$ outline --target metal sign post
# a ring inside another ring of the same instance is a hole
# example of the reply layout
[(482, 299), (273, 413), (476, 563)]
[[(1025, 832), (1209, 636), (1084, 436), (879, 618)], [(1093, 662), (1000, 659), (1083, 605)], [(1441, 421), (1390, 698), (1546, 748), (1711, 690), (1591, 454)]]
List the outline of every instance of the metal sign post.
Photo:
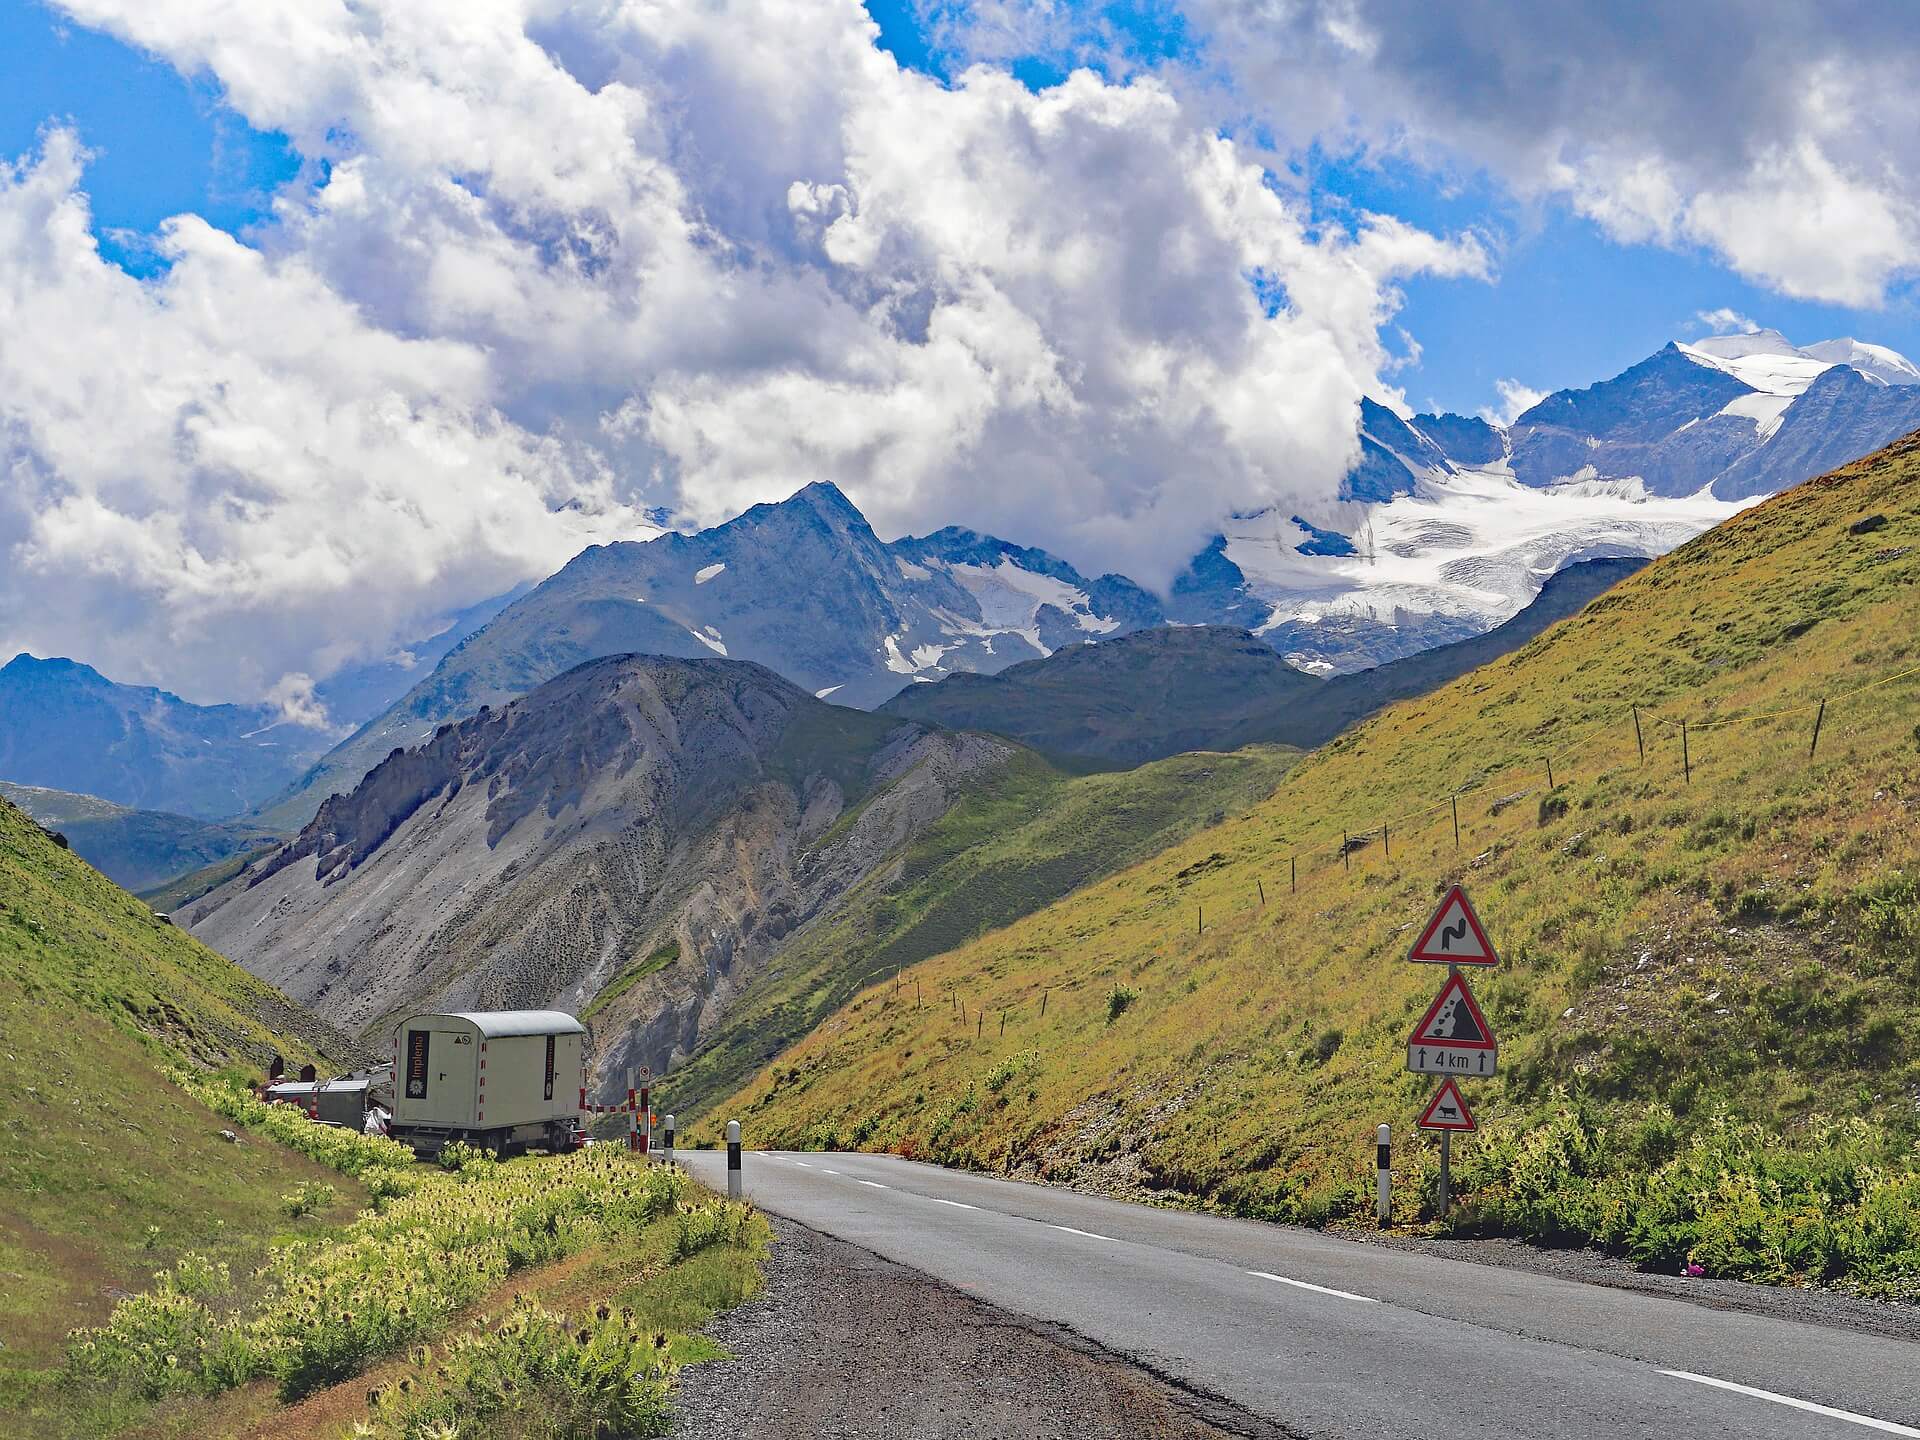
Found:
[(1452, 1202), (1451, 1139), (1454, 1132), (1472, 1133), (1477, 1126), (1457, 1086), (1457, 1076), (1490, 1077), (1497, 1073), (1497, 1043), (1490, 1026), (1465, 983), (1461, 965), (1493, 967), (1499, 959), (1462, 887), (1450, 887), (1407, 956), (1414, 963), (1446, 963), (1448, 978), (1408, 1040), (1406, 1069), (1415, 1073), (1435, 1073), (1447, 1077), (1418, 1120), (1418, 1128), (1440, 1133), (1437, 1209), (1440, 1216), (1446, 1216)]

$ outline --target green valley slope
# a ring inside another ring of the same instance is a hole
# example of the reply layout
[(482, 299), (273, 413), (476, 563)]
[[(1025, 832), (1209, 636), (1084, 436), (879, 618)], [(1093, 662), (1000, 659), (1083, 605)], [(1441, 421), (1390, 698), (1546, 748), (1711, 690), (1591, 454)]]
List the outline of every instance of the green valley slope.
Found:
[[(1506, 960), (1475, 987), (1502, 1041), (1500, 1078), (1468, 1087), (1484, 1132), (1460, 1148), (1469, 1202), (1458, 1221), (1532, 1236), (1597, 1240), (1652, 1264), (1692, 1257), (1715, 1272), (1775, 1279), (1840, 1277), (1895, 1293), (1920, 1288), (1920, 1044), (1920, 437), (1773, 499), (1659, 560), (1510, 656), (1375, 716), (1298, 765), (1269, 799), (1110, 879), (907, 971), (929, 995), (956, 994), (967, 1018), (940, 1004), (916, 1012), (888, 983), (863, 992), (713, 1113), (740, 1115), (755, 1146), (850, 1144), (1269, 1216), (1320, 1219), (1365, 1211), (1375, 1123), (1408, 1127), (1434, 1085), (1402, 1071), (1405, 1038), (1437, 987), (1434, 969), (1402, 963), (1403, 951), (1447, 884), (1467, 882)], [(1414, 1140), (1400, 1147), (1406, 1219), (1432, 1205), (1433, 1149)], [(1828, 698), (1816, 757), (1808, 756), (1820, 699)], [(975, 1034), (979, 1010), (1011, 1021)]]
[(0, 799), (0, 1345), (0, 1430), (10, 1435), (105, 1433), (107, 1419), (52, 1386), (68, 1329), (105, 1318), (113, 1290), (139, 1289), (153, 1271), (188, 1249), (217, 1250), (239, 1273), (285, 1223), (279, 1197), (302, 1180), (331, 1181), (341, 1193), (328, 1218), (346, 1218), (364, 1199), (357, 1186), (276, 1145), (223, 1141), (226, 1122), (164, 1078), (169, 1067), (261, 1069), (275, 1050), (299, 1061), (341, 1042), (271, 989), (169, 925), (49, 838), (21, 810)]
[[(736, 1000), (725, 1022), (662, 1087), (663, 1100), (683, 1119), (696, 1117), (875, 980), (967, 942), (1163, 849), (1224, 815), (1239, 812), (1272, 792), (1298, 754), (1278, 747), (1255, 747), (1227, 755), (1183, 754), (1126, 772), (1068, 778), (1031, 755), (1021, 755), (1000, 777), (969, 792), (893, 865), (868, 878), (831, 914), (796, 934)], [(618, 980), (586, 1011), (590, 1019), (619, 1001)], [(923, 1005), (946, 1003), (928, 989)]]

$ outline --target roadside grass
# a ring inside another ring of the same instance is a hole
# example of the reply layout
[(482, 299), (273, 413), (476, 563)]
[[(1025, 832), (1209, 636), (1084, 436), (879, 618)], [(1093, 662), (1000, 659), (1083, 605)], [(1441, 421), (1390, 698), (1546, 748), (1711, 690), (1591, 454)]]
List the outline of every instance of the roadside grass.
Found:
[[(115, 1299), (191, 1250), (217, 1253), (242, 1271), (265, 1257), (277, 1239), (331, 1232), (367, 1201), (362, 1187), (276, 1145), (222, 1140), (227, 1123), (167, 1078), (167, 1068), (263, 1064), (275, 1049), (297, 1062), (315, 1056), (318, 1034), (282, 997), (151, 913), (68, 851), (57, 848), (15, 808), (0, 804), (0, 1347), (0, 1433), (25, 1437), (107, 1434), (120, 1410), (60, 1391), (56, 1385), (67, 1330), (104, 1319)], [(281, 1198), (303, 1184), (334, 1184), (335, 1199), (298, 1218), (286, 1215)]]
[[(1431, 1220), (1435, 1147), (1410, 1126), (1436, 1082), (1403, 1073), (1404, 1042), (1439, 978), (1400, 957), (1448, 884), (1466, 882), (1505, 962), (1471, 982), (1502, 1043), (1500, 1077), (1465, 1086), (1482, 1133), (1456, 1147), (1464, 1229), (1602, 1245), (1649, 1264), (1910, 1294), (1920, 1267), (1920, 889), (1920, 675), (1860, 690), (1920, 665), (1920, 442), (1912, 439), (1744, 513), (1644, 570), (1510, 656), (1376, 716), (1295, 765), (1270, 799), (1015, 923), (919, 961), (902, 978), (965, 1004), (914, 1010), (889, 981), (857, 995), (708, 1114), (743, 1119), (752, 1145), (870, 1148), (1268, 1218), (1334, 1224), (1369, 1213), (1374, 1124), (1395, 1123), (1401, 1224)], [(982, 1080), (1024, 1053), (1022, 1079), (982, 1095)], [(1853, 692), (1826, 710), (1817, 756), (1808, 758), (1816, 701)], [(1890, 523), (1856, 536), (1851, 522), (1878, 512)], [(1343, 864), (1341, 834), (1369, 836)], [(1116, 989), (1138, 998), (1108, 1017)]]
[[(271, 1137), (364, 1181), (375, 1206), (332, 1234), (284, 1240), (244, 1281), (209, 1256), (186, 1254), (141, 1293), (121, 1300), (105, 1323), (73, 1333), (60, 1394), (80, 1400), (93, 1433), (111, 1433), (136, 1421), (151, 1435), (342, 1433), (378, 1435), (471, 1434), (579, 1435), (664, 1433), (676, 1368), (717, 1352), (687, 1330), (753, 1292), (769, 1231), (752, 1209), (705, 1193), (676, 1168), (643, 1165), (614, 1147), (503, 1162), (476, 1151), (456, 1170), (396, 1164), (401, 1145), (322, 1126), (214, 1082), (188, 1083), (264, 1141)], [(372, 1388), (358, 1379), (377, 1368)]]
[[(973, 787), (891, 867), (885, 867), (855, 890), (834, 912), (790, 940), (777, 963), (755, 978), (732, 1003), (721, 1026), (659, 1091), (661, 1109), (672, 1108), (683, 1127), (867, 986), (1017, 919), (1270, 795), (1298, 754), (1278, 747), (1259, 747), (1227, 755), (1180, 755), (1129, 772), (1068, 776), (1024, 750), (991, 779)], [(921, 1002), (930, 1009), (951, 1003), (937, 986), (928, 985)]]

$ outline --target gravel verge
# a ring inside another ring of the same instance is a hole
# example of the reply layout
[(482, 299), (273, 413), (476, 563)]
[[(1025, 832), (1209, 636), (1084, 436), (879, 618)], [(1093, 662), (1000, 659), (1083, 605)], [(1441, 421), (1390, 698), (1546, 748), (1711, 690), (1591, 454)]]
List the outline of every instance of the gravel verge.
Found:
[(706, 1327), (731, 1358), (694, 1365), (681, 1373), (674, 1436), (682, 1440), (1107, 1440), (1291, 1439), (1288, 1432), (1225, 1401), (1180, 1386), (1061, 1327), (1016, 1317), (918, 1272), (779, 1217), (769, 1216), (774, 1232), (763, 1293)]

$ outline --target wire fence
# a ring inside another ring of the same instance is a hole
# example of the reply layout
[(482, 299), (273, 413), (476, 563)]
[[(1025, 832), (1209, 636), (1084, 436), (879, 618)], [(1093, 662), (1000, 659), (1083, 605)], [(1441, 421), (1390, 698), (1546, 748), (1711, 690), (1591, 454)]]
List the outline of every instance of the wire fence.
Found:
[[(1693, 736), (1723, 732), (1761, 722), (1808, 717), (1808, 746), (1801, 764), (1817, 760), (1820, 737), (1829, 712), (1865, 695), (1920, 677), (1920, 665), (1914, 665), (1847, 689), (1816, 694), (1803, 701), (1764, 711), (1698, 719), (1659, 713), (1652, 704), (1634, 704), (1598, 720), (1556, 748), (1532, 758), (1519, 758), (1449, 791), (1445, 798), (1379, 819), (1364, 830), (1330, 826), (1301, 836), (1285, 853), (1286, 895), (1296, 895), (1301, 885), (1337, 867), (1351, 875), (1355, 859), (1379, 845), (1383, 858), (1391, 860), (1395, 834), (1404, 842), (1437, 815), (1450, 818), (1454, 847), (1462, 845), (1460, 803), (1534, 774), (1549, 794), (1574, 778), (1568, 762), (1588, 754), (1600, 741), (1613, 740), (1641, 765), (1647, 765), (1649, 725), (1681, 743), (1682, 785), (1690, 785), (1697, 760), (1691, 749)], [(987, 1014), (998, 1012), (997, 1039), (1005, 1035), (1009, 1021), (1036, 1007), (1044, 1019), (1051, 991), (1080, 989), (1080, 981), (1064, 980), (1042, 987), (1037, 997), (1029, 986), (1013, 997), (998, 992), (988, 1002), (976, 999), (971, 1012), (957, 982), (943, 982), (940, 1000), (960, 1026), (971, 1029), (973, 1041), (984, 1040)], [(927, 1009), (919, 977), (913, 974), (926, 960), (906, 970), (894, 969), (890, 998), (903, 1003), (906, 985), (912, 984), (912, 1009)], [(1496, 797), (1487, 814), (1496, 818), (1543, 787), (1529, 786)], [(1236, 917), (1267, 906), (1264, 880), (1277, 877), (1262, 870), (1253, 880), (1254, 905), (1233, 912)], [(1126, 988), (1117, 982), (1113, 992), (1101, 999), (1113, 1019), (1133, 1002), (1131, 998), (1115, 998)], [(1209, 926), (1204, 902), (1196, 901), (1190, 934), (1204, 934)]]

